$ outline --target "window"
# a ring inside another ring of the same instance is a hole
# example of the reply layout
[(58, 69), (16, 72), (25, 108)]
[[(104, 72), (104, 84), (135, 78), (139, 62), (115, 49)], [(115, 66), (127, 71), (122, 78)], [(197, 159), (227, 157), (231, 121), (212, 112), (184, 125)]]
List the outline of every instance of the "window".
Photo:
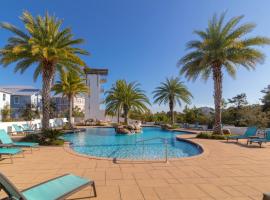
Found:
[(6, 94), (3, 94), (3, 101), (6, 101)]
[(14, 104), (19, 104), (19, 97), (17, 96), (15, 97), (14, 98)]

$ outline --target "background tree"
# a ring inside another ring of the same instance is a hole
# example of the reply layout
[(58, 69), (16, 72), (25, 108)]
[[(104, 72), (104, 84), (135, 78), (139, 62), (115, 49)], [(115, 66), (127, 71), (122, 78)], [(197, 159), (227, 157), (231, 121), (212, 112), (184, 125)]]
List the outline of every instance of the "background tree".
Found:
[(88, 87), (85, 82), (85, 80), (81, 78), (79, 74), (75, 71), (70, 71), (66, 72), (63, 70), (61, 70), (60, 76), (60, 80), (56, 82), (56, 83), (52, 88), (56, 95), (59, 94), (61, 94), (68, 99), (69, 109), (69, 123), (72, 128), (73, 126), (72, 121), (72, 117), (73, 113), (74, 103), (73, 101), (76, 96), (80, 94), (86, 93), (89, 91)]
[(261, 100), (262, 104), (263, 104), (262, 109), (264, 111), (270, 111), (270, 85), (269, 85), (261, 91), (264, 95), (263, 96)]
[(5, 105), (1, 111), (2, 119), (3, 122), (8, 121), (10, 121), (11, 117), (11, 110), (10, 105)]
[(76, 105), (73, 109), (73, 117), (78, 117), (82, 118), (86, 115), (85, 114), (82, 109), (81, 109), (77, 106)]
[(230, 99), (228, 99), (228, 104), (230, 104), (234, 106), (229, 108), (229, 109), (232, 115), (234, 123), (237, 127), (238, 126), (242, 123), (239, 121), (243, 120), (243, 118), (241, 110), (242, 110), (244, 106), (248, 105), (246, 93), (242, 93), (235, 96)]
[(174, 109), (177, 103), (180, 107), (182, 105), (181, 101), (188, 104), (191, 102), (192, 95), (191, 94), (186, 87), (183, 82), (180, 81), (179, 78), (172, 78), (168, 79), (167, 77), (166, 81), (161, 83), (160, 86), (155, 89), (153, 93), (154, 95), (154, 103), (163, 104), (169, 104), (169, 107), (171, 119), (171, 124), (174, 124)]
[(118, 80), (112, 87), (111, 89), (106, 92), (105, 105), (106, 103), (106, 113), (118, 113), (118, 117), (123, 110), (123, 114), (125, 119), (125, 124), (128, 124), (129, 112), (132, 111), (144, 113), (144, 112), (148, 112), (147, 104), (150, 105), (150, 103), (147, 97), (144, 93), (144, 91), (140, 89), (140, 85), (136, 82), (133, 82), (129, 83), (124, 80)]
[(44, 18), (40, 16), (34, 17), (26, 10), (20, 18), (24, 24), (26, 31), (21, 30), (12, 24), (6, 23), (1, 23), (0, 26), (12, 32), (15, 36), (10, 37), (5, 47), (0, 50), (0, 62), (3, 66), (7, 66), (12, 63), (16, 63), (15, 71), (25, 72), (25, 70), (32, 66), (36, 66), (34, 74), (34, 79), (35, 81), (40, 74), (42, 77), (42, 112), (43, 110), (42, 126), (43, 130), (49, 129), (50, 109), (50, 94), (52, 82), (56, 72), (58, 69), (63, 67), (69, 70), (81, 70), (80, 66), (85, 66), (85, 64), (78, 55), (88, 55), (88, 52), (73, 46), (83, 43), (83, 39), (74, 39), (70, 28), (61, 29), (62, 21), (53, 16), (51, 16), (47, 13)]
[(228, 103), (231, 104), (232, 104), (238, 109), (242, 109), (240, 108), (248, 104), (247, 97), (245, 93), (243, 93), (236, 95), (237, 96), (230, 98), (232, 99), (228, 99)]
[(27, 121), (31, 121), (36, 118), (39, 118), (39, 112), (36, 108), (36, 107), (31, 104), (27, 104), (24, 108), (20, 110), (21, 116), (23, 119)]
[(188, 54), (181, 58), (178, 64), (181, 68), (181, 74), (185, 74), (188, 79), (196, 80), (200, 76), (206, 80), (211, 76), (212, 76), (214, 83), (214, 93), (215, 117), (214, 134), (222, 134), (221, 125), (221, 112), (222, 90), (223, 70), (228, 72), (228, 74), (234, 77), (238, 66), (242, 66), (247, 69), (254, 69), (257, 63), (264, 61), (264, 55), (261, 51), (253, 47), (270, 44), (269, 38), (257, 36), (249, 38), (245, 36), (255, 28), (255, 24), (247, 23), (239, 26), (239, 23), (244, 16), (240, 16), (232, 18), (226, 23), (224, 23), (225, 13), (223, 13), (219, 18), (216, 14), (208, 23), (206, 30), (200, 31), (195, 31), (195, 34), (199, 36), (200, 40), (194, 40), (187, 43), (187, 49), (192, 50)]

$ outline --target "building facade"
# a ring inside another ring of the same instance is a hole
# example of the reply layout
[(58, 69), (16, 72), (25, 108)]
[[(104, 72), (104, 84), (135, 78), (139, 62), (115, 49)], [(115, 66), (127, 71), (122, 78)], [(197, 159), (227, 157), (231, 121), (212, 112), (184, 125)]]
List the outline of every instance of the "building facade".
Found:
[(87, 84), (90, 90), (90, 93), (86, 94), (85, 97), (85, 119), (101, 120), (105, 120), (106, 118), (104, 109), (102, 109), (103, 100), (102, 97), (104, 93), (104, 88), (103, 90), (102, 84), (106, 83), (107, 81), (106, 76), (107, 78), (108, 73), (108, 69), (91, 69), (86, 72), (86, 78)]
[[(61, 116), (66, 114), (68, 112), (69, 108), (69, 103), (67, 98), (62, 96), (63, 95), (56, 95), (52, 97), (52, 101), (53, 101), (55, 107), (55, 111), (57, 115), (57, 116)], [(77, 95), (73, 100), (73, 108), (79, 108), (83, 113), (85, 109), (85, 97), (81, 95)]]
[(41, 110), (42, 98), (41, 93), (39, 89), (36, 89), (31, 86), (1, 86), (0, 89), (7, 91), (9, 94), (10, 92), (10, 103), (11, 113), (11, 117), (16, 119), (21, 117), (20, 116), (21, 110), (25, 108), (28, 105), (32, 105), (33, 109), (40, 110)]

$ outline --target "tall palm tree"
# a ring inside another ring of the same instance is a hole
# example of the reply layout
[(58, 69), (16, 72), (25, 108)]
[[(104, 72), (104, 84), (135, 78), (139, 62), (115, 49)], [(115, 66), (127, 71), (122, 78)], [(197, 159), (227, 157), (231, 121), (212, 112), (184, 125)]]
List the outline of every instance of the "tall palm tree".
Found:
[(226, 23), (224, 23), (225, 13), (223, 13), (219, 18), (216, 14), (209, 22), (206, 30), (199, 31), (195, 31), (195, 34), (200, 38), (197, 40), (193, 40), (187, 43), (187, 49), (192, 50), (188, 54), (181, 58), (178, 64), (181, 68), (180, 72), (186, 76), (190, 80), (194, 80), (201, 76), (205, 80), (212, 76), (214, 83), (215, 120), (214, 131), (215, 134), (222, 134), (221, 125), (221, 113), (222, 91), (222, 86), (223, 72), (227, 71), (230, 76), (235, 76), (237, 67), (241, 66), (249, 70), (255, 68), (256, 64), (262, 62), (264, 59), (264, 54), (255, 47), (270, 44), (269, 38), (257, 36), (248, 38), (246, 35), (254, 29), (256, 25), (251, 23), (247, 23), (240, 25), (238, 24), (244, 16), (240, 16), (232, 18)]
[(61, 70), (60, 76), (60, 80), (56, 82), (52, 88), (56, 95), (59, 94), (61, 94), (68, 99), (69, 107), (69, 123), (72, 128), (73, 126), (72, 121), (72, 117), (74, 106), (74, 99), (77, 95), (81, 94), (86, 93), (89, 91), (88, 87), (85, 82), (85, 80), (81, 78), (79, 74), (75, 71), (72, 71), (66, 72), (63, 70)]
[(106, 103), (106, 113), (113, 113), (118, 115), (118, 123), (119, 121), (119, 115), (120, 115), (122, 111), (125, 119), (125, 124), (128, 124), (128, 119), (129, 111), (132, 110), (141, 112), (145, 112), (148, 111), (146, 104), (150, 105), (150, 103), (146, 95), (145, 95), (143, 90), (141, 90), (138, 83), (134, 82), (129, 83), (124, 80), (118, 80), (112, 87), (109, 91), (106, 92), (105, 105)]
[(106, 97), (104, 102), (106, 105), (106, 107), (105, 111), (106, 115), (109, 115), (113, 116), (117, 115), (117, 122), (120, 123), (120, 117), (123, 106), (123, 101), (122, 99), (125, 82), (124, 80), (117, 80), (115, 84), (113, 85), (111, 89), (105, 92)]
[(36, 67), (34, 74), (34, 80), (36, 80), (40, 74), (42, 77), (42, 102), (43, 110), (42, 127), (44, 131), (49, 128), (50, 106), (50, 94), (52, 82), (56, 72), (59, 68), (63, 67), (69, 70), (80, 70), (81, 66), (86, 66), (78, 55), (87, 55), (89, 52), (73, 46), (83, 43), (83, 39), (73, 39), (73, 35), (70, 28), (61, 29), (62, 21), (53, 16), (51, 16), (47, 13), (44, 18), (40, 16), (34, 17), (28, 12), (23, 12), (21, 19), (24, 24), (26, 30), (21, 30), (12, 24), (6, 23), (0, 23), (0, 27), (10, 31), (15, 35), (10, 37), (6, 45), (0, 51), (0, 63), (6, 66), (10, 65), (12, 63), (16, 63), (15, 71), (26, 72), (24, 71), (32, 66)]
[(171, 117), (171, 123), (174, 124), (174, 107), (176, 106), (177, 102), (180, 107), (181, 105), (181, 101), (182, 101), (189, 104), (191, 101), (192, 95), (188, 90), (184, 84), (184, 83), (179, 80), (179, 78), (175, 78), (171, 77), (173, 78), (167, 78), (166, 81), (161, 83), (160, 86), (155, 89), (153, 93), (154, 95), (154, 103), (163, 104), (169, 104), (170, 113)]

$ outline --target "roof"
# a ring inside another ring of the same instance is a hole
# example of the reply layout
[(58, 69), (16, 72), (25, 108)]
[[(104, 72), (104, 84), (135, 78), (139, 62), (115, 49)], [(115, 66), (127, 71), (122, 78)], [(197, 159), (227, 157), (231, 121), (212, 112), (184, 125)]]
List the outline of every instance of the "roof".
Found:
[(104, 75), (108, 75), (108, 69), (103, 69), (93, 68), (89, 68), (91, 69), (86, 69), (85, 72), (87, 74), (93, 74)]
[(28, 96), (38, 94), (41, 92), (40, 90), (35, 88), (31, 86), (0, 86), (0, 91), (2, 90), (13, 95), (17, 95)]
[[(61, 94), (56, 94), (51, 97), (52, 98), (66, 98)], [(84, 98), (86, 97), (82, 94), (79, 94), (75, 96), (78, 98)]]
[(0, 92), (10, 94), (12, 93), (8, 91), (1, 88), (0, 87)]

